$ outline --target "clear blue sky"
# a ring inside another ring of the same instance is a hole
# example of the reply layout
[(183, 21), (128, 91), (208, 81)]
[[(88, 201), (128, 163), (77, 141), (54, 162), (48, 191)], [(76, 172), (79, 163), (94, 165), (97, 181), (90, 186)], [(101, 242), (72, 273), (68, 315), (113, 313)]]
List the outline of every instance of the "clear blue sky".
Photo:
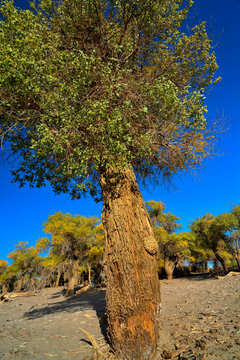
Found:
[[(229, 210), (231, 205), (240, 203), (240, 69), (239, 65), (240, 53), (240, 0), (197, 0), (191, 12), (191, 23), (207, 20), (209, 31), (216, 43), (216, 54), (219, 66), (218, 75), (222, 77), (222, 82), (217, 84), (211, 92), (207, 95), (208, 117), (213, 119), (224, 112), (226, 119), (230, 121), (230, 130), (221, 136), (218, 146), (218, 154), (225, 154), (205, 161), (202, 168), (197, 174), (197, 178), (189, 174), (180, 175), (174, 179), (174, 188), (167, 189), (162, 187), (156, 187), (147, 191), (141, 188), (144, 200), (160, 200), (166, 203), (167, 210), (181, 217), (181, 222), (183, 226), (183, 230), (187, 230), (187, 226), (191, 220), (203, 215), (207, 212), (216, 215)], [(27, 186), (20, 189), (17, 184), (11, 184), (10, 165), (6, 161), (0, 160), (0, 199), (1, 203), (0, 212), (0, 258), (7, 260), (7, 256), (13, 249), (15, 244), (21, 241), (27, 241), (30, 245), (34, 245), (36, 240), (43, 235), (42, 230), (43, 222), (47, 220), (48, 216), (58, 211), (68, 212), (72, 214), (80, 214), (84, 216), (101, 216), (101, 203), (97, 204), (90, 198), (72, 201), (68, 196), (55, 196), (49, 187), (38, 189), (31, 189)], [(14, 2), (20, 7), (26, 7), (29, 2), (20, 0)]]

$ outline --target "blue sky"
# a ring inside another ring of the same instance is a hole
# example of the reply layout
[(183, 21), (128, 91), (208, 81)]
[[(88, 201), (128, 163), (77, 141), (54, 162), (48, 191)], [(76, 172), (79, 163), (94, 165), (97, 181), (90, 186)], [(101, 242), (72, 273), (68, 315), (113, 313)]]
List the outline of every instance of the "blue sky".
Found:
[[(224, 113), (225, 119), (230, 121), (230, 130), (221, 136), (217, 146), (219, 155), (205, 161), (202, 167), (195, 178), (192, 174), (179, 174), (174, 181), (174, 187), (167, 189), (161, 186), (150, 189), (141, 189), (144, 200), (160, 200), (167, 204), (167, 210), (181, 217), (181, 222), (185, 231), (190, 221), (209, 212), (215, 215), (230, 210), (231, 205), (240, 204), (240, 89), (240, 70), (239, 66), (240, 52), (240, 24), (239, 20), (240, 8), (240, 0), (197, 0), (191, 12), (190, 23), (196, 23), (202, 20), (206, 20), (208, 24), (207, 28), (213, 39), (216, 46), (215, 50), (219, 66), (218, 74), (223, 80), (219, 83), (207, 94), (208, 118), (213, 119)], [(0, 196), (1, 202), (0, 213), (0, 258), (5, 259), (19, 241), (29, 242), (30, 245), (34, 245), (37, 239), (45, 234), (42, 233), (43, 222), (47, 220), (48, 216), (58, 211), (68, 212), (72, 214), (80, 214), (84, 216), (101, 216), (101, 203), (97, 204), (90, 198), (72, 201), (68, 195), (55, 196), (50, 187), (38, 189), (31, 189), (27, 186), (19, 189), (18, 184), (11, 184), (10, 164), (6, 161), (0, 160)], [(26, 7), (28, 1), (14, 1), (19, 6)]]

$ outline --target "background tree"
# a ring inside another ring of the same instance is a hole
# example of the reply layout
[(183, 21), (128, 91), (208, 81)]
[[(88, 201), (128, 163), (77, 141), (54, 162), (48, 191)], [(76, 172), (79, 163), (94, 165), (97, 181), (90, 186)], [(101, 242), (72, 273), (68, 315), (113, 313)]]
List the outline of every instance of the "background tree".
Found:
[(156, 352), (159, 327), (159, 311), (160, 295), (157, 271), (157, 245), (135, 176), (142, 180), (166, 178), (180, 170), (190, 169), (201, 164), (202, 159), (209, 155), (212, 138), (206, 124), (205, 115), (204, 93), (213, 80), (213, 75), (218, 66), (203, 23), (184, 33), (182, 25), (193, 3), (189, 0), (126, 1), (112, 0), (66, 0), (62, 1), (40, 0), (38, 6), (31, 2), (32, 10), (17, 10), (11, 1), (1, 1), (0, 46), (0, 108), (1, 138), (11, 145), (12, 153), (20, 155), (21, 159), (13, 173), (14, 179), (23, 185), (27, 182), (40, 187), (48, 180), (56, 193), (70, 193), (73, 198), (79, 198), (82, 192), (88, 191), (96, 198), (102, 197), (104, 201), (102, 219), (105, 230), (106, 244), (105, 250), (107, 289), (107, 311), (112, 344), (119, 357), (145, 359)]
[(43, 257), (42, 265), (43, 267), (41, 274), (41, 287), (50, 286), (54, 286), (58, 288), (61, 276), (64, 274), (65, 265), (64, 256), (62, 256), (58, 248), (52, 246), (51, 242), (48, 237), (44, 237), (37, 240), (36, 245), (37, 252), (41, 254), (48, 252), (47, 256)]
[(147, 210), (154, 226), (154, 231), (156, 240), (158, 241), (160, 253), (164, 261), (164, 269), (168, 280), (172, 279), (174, 270), (181, 262), (182, 266), (185, 259), (190, 258), (191, 254), (188, 244), (190, 238), (188, 233), (174, 233), (174, 231), (181, 228), (181, 224), (177, 222), (181, 219), (170, 212), (166, 213), (164, 211), (166, 207), (164, 203), (155, 201), (148, 201), (146, 204)]
[(0, 288), (2, 293), (5, 293), (7, 290), (6, 279), (4, 279), (8, 265), (8, 262), (2, 259), (0, 259)]
[(232, 258), (230, 246), (230, 238), (228, 234), (233, 225), (234, 220), (231, 214), (225, 213), (215, 217), (210, 214), (206, 214), (203, 216), (198, 218), (194, 221), (192, 221), (191, 228), (196, 237), (197, 242), (204, 248), (207, 248), (212, 250), (216, 258), (221, 264), (225, 273), (228, 271), (228, 262)]
[(237, 206), (235, 206), (232, 210), (232, 214), (234, 218), (233, 221), (233, 225), (231, 234), (232, 244), (233, 254), (237, 262), (237, 264), (240, 271), (240, 205)]
[(92, 242), (91, 247), (88, 251), (85, 260), (88, 270), (88, 281), (90, 285), (92, 283), (91, 272), (92, 268), (94, 271), (94, 280), (98, 282), (101, 281), (102, 274), (103, 270), (103, 266), (104, 244), (104, 231), (103, 226), (104, 225), (100, 224), (96, 226), (96, 230), (95, 237)]
[(77, 282), (79, 274), (83, 269), (83, 263), (86, 257), (88, 257), (88, 252), (95, 241), (96, 235), (96, 226), (99, 221), (99, 219), (95, 217), (89, 218), (83, 217), (78, 215), (74, 216), (68, 213), (64, 214), (61, 212), (57, 212), (56, 214), (49, 216), (48, 221), (44, 223), (44, 232), (51, 235), (51, 240), (42, 238), (37, 242), (37, 248), (45, 249), (49, 247), (50, 253), (47, 261), (48, 267), (50, 266), (57, 267), (60, 275), (61, 267), (64, 263), (64, 269), (65, 275), (68, 279), (68, 283), (66, 295), (71, 295), (74, 291), (74, 287)]
[(191, 257), (188, 259), (193, 272), (197, 271), (201, 272), (204, 271), (209, 272), (209, 261), (213, 261), (214, 255), (212, 250), (208, 247), (206, 243), (202, 242), (198, 236), (195, 236), (195, 232), (189, 231), (186, 233), (188, 237), (188, 243), (189, 249), (191, 253)]
[(38, 277), (40, 273), (41, 263), (41, 259), (38, 255), (36, 248), (32, 246), (27, 248), (28, 242), (19, 242), (16, 246), (14, 250), (7, 256), (14, 261), (8, 267), (6, 272), (6, 276), (9, 280), (14, 278), (16, 280), (14, 284), (15, 290), (18, 292), (24, 289), (34, 288)]

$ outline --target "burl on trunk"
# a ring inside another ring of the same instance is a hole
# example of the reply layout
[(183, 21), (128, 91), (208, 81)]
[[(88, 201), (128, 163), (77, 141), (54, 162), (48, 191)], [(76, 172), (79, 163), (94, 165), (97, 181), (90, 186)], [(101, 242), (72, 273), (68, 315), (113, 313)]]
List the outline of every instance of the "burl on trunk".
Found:
[(110, 339), (113, 347), (117, 354), (119, 359), (144, 360), (153, 358), (156, 351), (159, 334), (160, 300), (160, 287), (157, 270), (158, 246), (154, 236), (150, 220), (137, 184), (134, 172), (130, 167), (118, 173), (110, 169), (101, 173), (101, 185), (104, 202), (102, 217), (106, 241), (104, 265), (105, 264), (107, 313)]

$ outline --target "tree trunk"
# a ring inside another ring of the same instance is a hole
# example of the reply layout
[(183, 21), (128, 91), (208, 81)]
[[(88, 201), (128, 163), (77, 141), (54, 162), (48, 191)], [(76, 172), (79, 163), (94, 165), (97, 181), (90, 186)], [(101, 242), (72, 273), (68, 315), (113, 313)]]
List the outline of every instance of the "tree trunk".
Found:
[(229, 272), (228, 271), (228, 267), (226, 263), (226, 260), (218, 253), (219, 252), (215, 250), (215, 252), (213, 249), (216, 259), (217, 257), (217, 259), (221, 264), (225, 273)]
[(209, 272), (209, 265), (207, 260), (205, 263), (205, 271), (208, 272)]
[(240, 269), (240, 249), (237, 249), (237, 253), (235, 257), (238, 265), (239, 271)]
[(87, 266), (88, 270), (88, 280), (90, 286), (91, 284), (91, 266), (89, 265)]
[(67, 287), (66, 296), (70, 296), (74, 294), (74, 290), (78, 275), (78, 262), (76, 261), (71, 261), (70, 264), (71, 265), (70, 274), (68, 281)]
[(102, 214), (102, 219), (105, 231), (105, 241), (104, 272), (106, 279), (106, 301), (110, 340), (117, 355), (118, 359), (137, 360), (153, 359), (156, 351), (159, 336), (160, 294), (160, 287), (157, 270), (158, 245), (155, 239), (149, 217), (137, 185), (133, 169), (122, 169), (120, 176), (110, 169), (101, 174), (101, 182), (102, 194), (104, 202)]
[(55, 287), (58, 287), (59, 285), (60, 280), (62, 272), (59, 270), (57, 274), (56, 282), (55, 283)]
[(164, 267), (166, 274), (168, 280), (172, 280), (173, 276), (173, 272), (175, 267), (175, 263), (173, 261), (172, 262), (168, 256), (164, 256)]
[(17, 284), (15, 290), (16, 292), (20, 292), (22, 290), (23, 278), (22, 277), (17, 280)]
[(7, 287), (5, 283), (2, 284), (2, 290), (1, 288), (2, 294), (3, 294), (7, 292), (8, 292), (8, 291)]

